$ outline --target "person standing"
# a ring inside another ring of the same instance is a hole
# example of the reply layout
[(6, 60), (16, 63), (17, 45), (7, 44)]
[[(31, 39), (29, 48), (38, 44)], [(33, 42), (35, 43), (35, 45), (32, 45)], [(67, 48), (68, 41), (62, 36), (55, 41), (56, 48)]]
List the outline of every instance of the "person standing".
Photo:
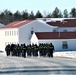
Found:
[(28, 46), (27, 44), (27, 51), (26, 49), (27, 56), (28, 56), (32, 57), (31, 56), (32, 52), (31, 54), (32, 50), (31, 52), (32, 48), (30, 47), (32, 47), (30, 43)]
[(17, 45), (17, 56), (20, 57), (21, 55), (21, 47), (18, 43)]
[(22, 57), (26, 58), (26, 51), (27, 49), (25, 44), (23, 44), (22, 47)]
[(10, 44), (9, 44), (5, 47), (6, 55), (9, 56), (10, 56)]
[(50, 55), (53, 59), (53, 56), (54, 46), (51, 42), (49, 45), (49, 50), (48, 55), (50, 58)]
[(13, 44), (12, 43), (10, 47), (11, 55), (14, 56), (14, 49), (15, 45)]

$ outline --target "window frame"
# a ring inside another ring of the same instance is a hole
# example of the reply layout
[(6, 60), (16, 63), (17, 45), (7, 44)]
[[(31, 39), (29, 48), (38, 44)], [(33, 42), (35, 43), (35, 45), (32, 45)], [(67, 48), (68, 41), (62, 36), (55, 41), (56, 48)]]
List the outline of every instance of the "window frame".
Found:
[(63, 41), (62, 44), (62, 49), (68, 49), (68, 42), (67, 41)]

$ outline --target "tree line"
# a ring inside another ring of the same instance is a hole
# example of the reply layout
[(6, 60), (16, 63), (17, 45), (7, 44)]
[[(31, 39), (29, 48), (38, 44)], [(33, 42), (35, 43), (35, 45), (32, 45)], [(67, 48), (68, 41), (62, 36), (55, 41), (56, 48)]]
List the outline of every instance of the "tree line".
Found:
[(72, 8), (70, 12), (69, 13), (67, 9), (66, 9), (62, 12), (61, 10), (56, 7), (53, 12), (48, 13), (46, 12), (47, 11), (43, 12), (43, 14), (38, 10), (35, 15), (33, 11), (32, 10), (29, 14), (27, 10), (23, 10), (21, 13), (18, 9), (15, 13), (13, 13), (9, 10), (7, 9), (2, 12), (0, 12), (0, 23), (7, 24), (14, 21), (20, 21), (28, 19), (33, 19), (31, 20), (38, 18), (76, 18), (76, 8)]

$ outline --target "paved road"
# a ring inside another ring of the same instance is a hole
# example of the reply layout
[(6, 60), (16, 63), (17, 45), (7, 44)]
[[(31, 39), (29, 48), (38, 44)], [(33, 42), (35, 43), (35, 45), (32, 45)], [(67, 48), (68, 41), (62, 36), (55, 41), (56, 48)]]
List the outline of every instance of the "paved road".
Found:
[(44, 57), (29, 57), (25, 58), (19, 57), (0, 57), (0, 75), (76, 75), (76, 59), (61, 58), (55, 58), (57, 57), (52, 58)]

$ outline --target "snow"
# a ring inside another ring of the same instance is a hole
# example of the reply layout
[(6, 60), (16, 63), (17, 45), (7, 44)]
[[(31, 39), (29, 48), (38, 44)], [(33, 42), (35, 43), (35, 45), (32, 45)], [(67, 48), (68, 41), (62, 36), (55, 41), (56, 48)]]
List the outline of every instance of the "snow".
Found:
[(65, 51), (63, 52), (54, 52), (53, 56), (54, 55), (56, 57), (65, 57), (72, 58), (76, 58), (76, 51)]
[[(72, 58), (76, 58), (76, 51), (65, 51), (61, 52), (55, 52), (53, 53), (54, 57), (63, 57)], [(6, 56), (6, 52), (0, 52), (0, 56)]]
[[(45, 22), (47, 21), (39, 20), (38, 21), (42, 23), (43, 23), (47, 26), (54, 28), (58, 28), (58, 26), (49, 25)], [(51, 20), (50, 19), (50, 21), (51, 21)]]
[(37, 18), (37, 20), (42, 20), (46, 22), (52, 22), (61, 21), (61, 22), (66, 19), (76, 19), (76, 18)]
[(6, 26), (4, 24), (0, 23), (0, 27)]
[(6, 56), (6, 52), (4, 51), (0, 51), (0, 58), (2, 56)]

